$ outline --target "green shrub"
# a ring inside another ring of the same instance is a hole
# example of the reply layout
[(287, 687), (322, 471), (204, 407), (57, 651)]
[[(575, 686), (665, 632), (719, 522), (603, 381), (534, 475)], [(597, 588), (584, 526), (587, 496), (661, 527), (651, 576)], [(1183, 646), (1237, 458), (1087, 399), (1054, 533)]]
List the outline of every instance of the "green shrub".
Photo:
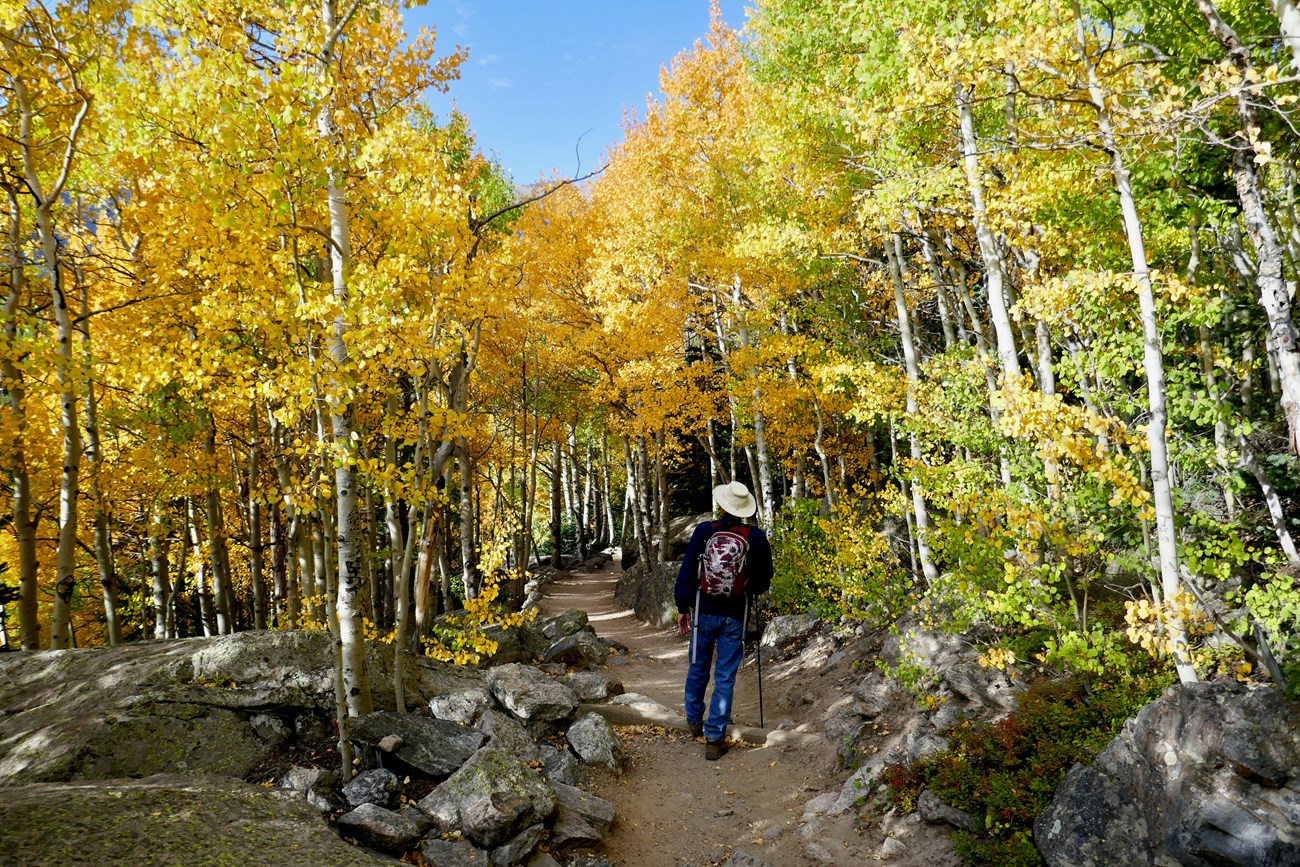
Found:
[(952, 742), (952, 748), (911, 766), (890, 766), (884, 774), (891, 804), (904, 810), (912, 810), (923, 789), (933, 790), (944, 802), (975, 817), (975, 831), (954, 834), (955, 850), (971, 864), (997, 867), (1043, 864), (1032, 840), (1032, 821), (1050, 802), (1056, 788), (1075, 762), (1087, 764), (1117, 735), (1125, 721), (1172, 683), (1171, 675), (1145, 670), (1124, 675), (1109, 675), (1089, 682), (1079, 677), (1038, 681), (1021, 697), (1018, 711), (995, 724), (964, 722), (944, 733)]

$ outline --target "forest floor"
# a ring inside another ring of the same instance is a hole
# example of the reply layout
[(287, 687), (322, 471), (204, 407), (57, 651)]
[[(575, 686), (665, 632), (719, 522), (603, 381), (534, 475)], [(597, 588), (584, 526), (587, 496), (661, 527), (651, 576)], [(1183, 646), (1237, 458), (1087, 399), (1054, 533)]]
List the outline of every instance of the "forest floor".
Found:
[[(900, 867), (960, 867), (945, 834), (911, 817), (882, 816), (870, 821), (853, 814), (836, 817), (805, 817), (806, 804), (821, 793), (839, 792), (850, 771), (841, 768), (833, 744), (817, 737), (807, 744), (758, 747), (734, 745), (718, 762), (705, 761), (703, 740), (673, 728), (654, 726), (617, 727), (629, 760), (623, 774), (591, 773), (590, 790), (614, 804), (618, 818), (599, 855), (619, 867), (699, 867), (723, 863), (739, 848), (769, 865), (886, 863)], [(561, 574), (546, 587), (542, 610), (546, 615), (574, 608), (584, 610), (598, 635), (626, 644), (631, 653), (611, 655), (606, 673), (622, 682), (627, 692), (644, 694), (680, 713), (688, 644), (672, 630), (649, 627), (616, 603), (613, 592), (621, 570), (616, 560), (597, 572)], [(831, 665), (810, 666), (797, 659), (763, 665), (764, 721), (769, 729), (780, 727), (821, 733), (825, 710), (842, 699), (861, 677), (866, 654)], [(733, 724), (759, 727), (758, 668), (751, 654), (741, 668), (734, 693)]]

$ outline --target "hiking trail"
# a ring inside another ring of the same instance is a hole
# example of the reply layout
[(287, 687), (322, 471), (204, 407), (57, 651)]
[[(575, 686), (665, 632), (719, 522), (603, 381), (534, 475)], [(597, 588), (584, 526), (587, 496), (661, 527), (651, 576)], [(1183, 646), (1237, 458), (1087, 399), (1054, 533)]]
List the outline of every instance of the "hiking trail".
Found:
[[(618, 867), (699, 867), (723, 863), (739, 848), (762, 860), (757, 862), (740, 858), (729, 863), (772, 865), (885, 863), (915, 867), (951, 867), (960, 864), (943, 835), (909, 816), (869, 828), (851, 813), (841, 817), (805, 816), (806, 803), (825, 792), (838, 793), (849, 772), (839, 766), (834, 746), (823, 737), (803, 735), (798, 743), (759, 747), (734, 744), (718, 762), (705, 761), (703, 741), (674, 726), (616, 726), (628, 757), (622, 775), (589, 768), (590, 791), (614, 803), (618, 817), (599, 855)], [(621, 567), (615, 560), (592, 572), (563, 572), (546, 586), (540, 610), (549, 615), (569, 609), (584, 610), (598, 635), (625, 644), (631, 653), (611, 655), (605, 672), (623, 683), (626, 692), (643, 694), (669, 707), (680, 718), (689, 643), (674, 630), (649, 627), (613, 599)], [(793, 663), (763, 660), (764, 721), (768, 730), (797, 728), (820, 734), (822, 710), (846, 694), (847, 674), (857, 675), (850, 661), (818, 671)], [(758, 671), (751, 653), (740, 668), (733, 697), (733, 726), (759, 727)]]

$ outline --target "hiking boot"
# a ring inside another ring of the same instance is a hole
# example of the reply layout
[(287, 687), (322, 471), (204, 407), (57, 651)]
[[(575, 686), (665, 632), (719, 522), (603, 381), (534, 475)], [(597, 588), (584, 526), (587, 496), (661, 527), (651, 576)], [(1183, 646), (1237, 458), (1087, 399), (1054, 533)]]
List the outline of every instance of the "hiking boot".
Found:
[(703, 722), (688, 722), (688, 725), (691, 736), (697, 738), (703, 736)]
[(729, 748), (725, 740), (707, 740), (705, 747), (705, 759), (709, 761), (716, 761), (727, 752)]

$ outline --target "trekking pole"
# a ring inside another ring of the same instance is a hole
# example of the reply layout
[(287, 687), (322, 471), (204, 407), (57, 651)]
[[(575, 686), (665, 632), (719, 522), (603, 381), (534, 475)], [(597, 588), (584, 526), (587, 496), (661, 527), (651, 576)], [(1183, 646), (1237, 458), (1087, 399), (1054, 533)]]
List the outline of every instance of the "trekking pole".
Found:
[(758, 690), (760, 721), (760, 728), (764, 728), (764, 719), (762, 677), (761, 655), (762, 631), (760, 614), (757, 608), (758, 602), (757, 597), (750, 597), (749, 602), (746, 606), (745, 613), (745, 624), (742, 635), (748, 635), (747, 624), (752, 607), (758, 628), (757, 632), (758, 636), (755, 649), (758, 678)]

